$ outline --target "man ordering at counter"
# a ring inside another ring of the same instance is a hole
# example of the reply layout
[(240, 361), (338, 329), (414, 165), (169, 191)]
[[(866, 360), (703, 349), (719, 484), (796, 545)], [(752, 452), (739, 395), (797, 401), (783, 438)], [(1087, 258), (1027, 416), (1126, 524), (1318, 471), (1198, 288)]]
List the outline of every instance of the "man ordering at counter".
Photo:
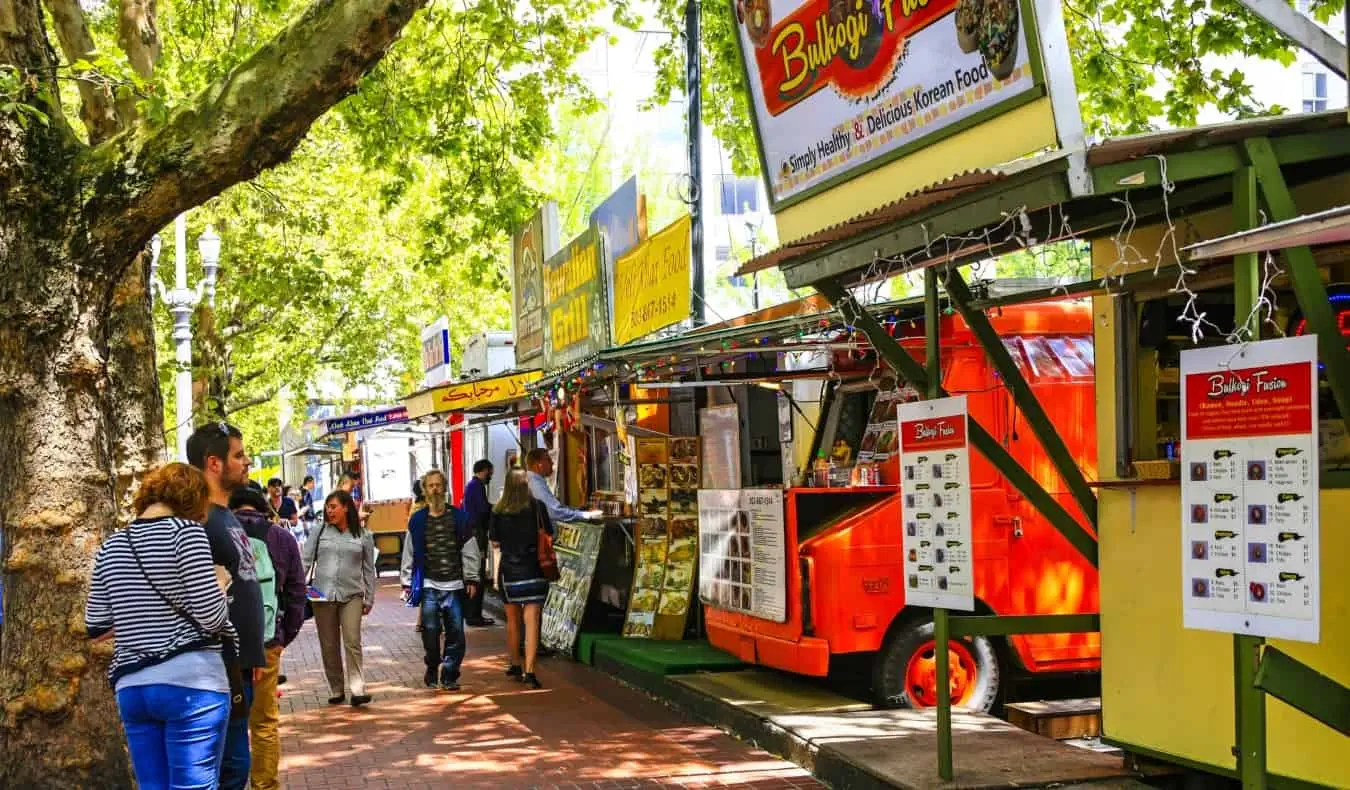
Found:
[(548, 481), (554, 473), (554, 463), (547, 449), (543, 448), (536, 448), (529, 451), (526, 457), (529, 490), (533, 498), (545, 506), (549, 517), (549, 523), (545, 530), (552, 536), (554, 524), (560, 522), (598, 520), (602, 515), (601, 510), (579, 510), (562, 504), (554, 494), (549, 485)]

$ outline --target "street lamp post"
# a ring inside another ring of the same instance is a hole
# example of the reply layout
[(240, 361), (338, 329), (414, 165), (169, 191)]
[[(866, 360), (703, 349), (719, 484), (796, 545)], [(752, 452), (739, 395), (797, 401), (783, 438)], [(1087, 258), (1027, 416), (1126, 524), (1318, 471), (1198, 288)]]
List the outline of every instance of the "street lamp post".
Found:
[[(214, 305), (215, 285), (219, 260), (220, 240), (210, 225), (199, 239), (199, 251), (203, 263), (204, 277), (191, 289), (187, 283), (187, 239), (185, 215), (175, 218), (175, 283), (173, 289), (167, 289), (157, 275), (152, 274), (154, 284), (174, 318), (172, 337), (175, 343), (175, 359), (177, 371), (175, 379), (175, 418), (178, 459), (187, 462), (187, 440), (192, 422), (192, 334), (191, 319), (193, 311), (206, 293), (209, 305)], [(157, 236), (152, 243), (152, 271), (157, 267), (159, 245)]]

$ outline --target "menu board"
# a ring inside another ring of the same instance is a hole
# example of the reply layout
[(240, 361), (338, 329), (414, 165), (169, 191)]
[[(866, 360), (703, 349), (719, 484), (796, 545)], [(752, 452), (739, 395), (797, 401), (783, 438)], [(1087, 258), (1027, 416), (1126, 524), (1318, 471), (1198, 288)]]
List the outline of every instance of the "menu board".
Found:
[(550, 586), (543, 612), (541, 638), (543, 645), (571, 655), (584, 615), (596, 566), (604, 529), (603, 525), (580, 523), (559, 523), (555, 525), (554, 548), (557, 556), (560, 578)]
[(858, 458), (859, 463), (887, 461), (896, 451), (899, 443), (897, 416), (897, 404), (918, 400), (918, 392), (908, 385), (879, 393), (874, 403), (859, 449)]
[(787, 620), (786, 561), (786, 534), (784, 520), (782, 491), (773, 489), (705, 490), (699, 492), (700, 598), (703, 602), (721, 609), (740, 612), (781, 623)]
[(1183, 405), (1181, 427), (1183, 594), (1183, 619), (1186, 628), (1318, 642), (1320, 619), (1318, 400), (1316, 336), (1302, 336), (1231, 346), (1182, 351), (1180, 363)]
[(969, 611), (974, 610), (973, 543), (966, 395), (901, 404), (897, 410), (902, 491), (903, 553), (906, 605)]
[(635, 451), (638, 490), (639, 516), (633, 589), (623, 630), (623, 636), (674, 639), (682, 638), (687, 617), (697, 562), (698, 513), (697, 494), (701, 478), (699, 440), (692, 437), (637, 438)]

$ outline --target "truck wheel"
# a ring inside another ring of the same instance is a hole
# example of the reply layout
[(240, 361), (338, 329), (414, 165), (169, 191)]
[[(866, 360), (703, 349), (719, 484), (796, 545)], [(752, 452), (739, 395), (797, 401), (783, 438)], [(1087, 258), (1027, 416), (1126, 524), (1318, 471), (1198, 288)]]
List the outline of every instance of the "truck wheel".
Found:
[[(930, 619), (904, 624), (892, 630), (875, 659), (873, 674), (873, 693), (876, 703), (883, 707), (927, 708), (937, 706), (936, 676), (937, 672), (934, 624)], [(949, 668), (952, 705), (983, 712), (991, 711), (998, 696), (1000, 684), (1000, 667), (994, 645), (985, 637), (949, 640)]]

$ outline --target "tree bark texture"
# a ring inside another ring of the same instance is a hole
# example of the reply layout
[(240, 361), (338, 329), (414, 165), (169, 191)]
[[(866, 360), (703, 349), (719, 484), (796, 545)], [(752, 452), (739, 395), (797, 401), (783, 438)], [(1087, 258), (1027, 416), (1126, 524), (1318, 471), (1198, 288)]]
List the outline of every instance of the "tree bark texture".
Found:
[[(92, 561), (103, 539), (119, 525), (141, 473), (162, 458), (162, 407), (156, 370), (144, 246), (172, 218), (288, 157), (316, 119), (353, 90), (426, 0), (318, 0), (277, 37), (159, 126), (144, 119), (118, 119), (126, 126), (92, 147), (77, 139), (56, 103), (55, 60), (37, 0), (0, 0), (0, 64), (17, 67), (25, 79), (21, 101), (48, 116), (47, 124), (0, 113), (0, 526), (3, 530), (4, 631), (0, 640), (0, 788), (113, 788), (131, 784), (124, 736), (105, 672), (112, 641), (92, 645), (84, 638), (83, 609)], [(123, 32), (147, 53), (159, 47), (151, 0), (140, 0)], [(76, 26), (67, 52), (85, 49)]]

